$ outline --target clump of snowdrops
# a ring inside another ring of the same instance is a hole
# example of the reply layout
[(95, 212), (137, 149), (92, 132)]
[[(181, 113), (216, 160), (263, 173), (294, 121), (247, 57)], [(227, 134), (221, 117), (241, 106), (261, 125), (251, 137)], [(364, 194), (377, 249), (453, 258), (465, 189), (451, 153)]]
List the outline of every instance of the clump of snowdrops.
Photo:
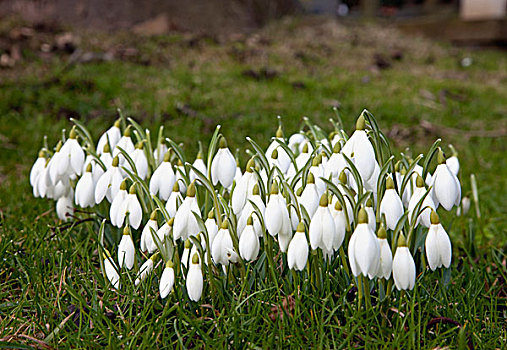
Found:
[(96, 222), (102, 271), (112, 288), (119, 290), (130, 284), (158, 283), (159, 298), (166, 298), (177, 290), (179, 296), (197, 302), (223, 292), (224, 282), (230, 286), (252, 286), (252, 278), (277, 287), (290, 280), (295, 290), (308, 286), (319, 288), (330, 274), (343, 273), (350, 284), (356, 284), (360, 303), (363, 297), (368, 306), (371, 289), (377, 290), (380, 298), (388, 298), (395, 286), (399, 291), (412, 290), (417, 283), (417, 275), (426, 269), (449, 268), (452, 258), (451, 240), (440, 222), (438, 210), (450, 211), (456, 206), (459, 212), (468, 210), (469, 201), (465, 199), (461, 205), (461, 187), (458, 177), (459, 161), (451, 145), (452, 156), (447, 159), (437, 139), (427, 153), (412, 157), (403, 153), (395, 155), (373, 116), (365, 109), (357, 119), (355, 130), (350, 136), (345, 132), (339, 117), (332, 121), (335, 130), (329, 135), (305, 118), (304, 130), (285, 138), (281, 122), (268, 148), (264, 150), (253, 140), (246, 136), (248, 161), (242, 168), (229, 148), (225, 137), (217, 126), (205, 154), (202, 145), (196, 157), (188, 158), (181, 145), (166, 137), (162, 126), (156, 139), (133, 120), (121, 117), (95, 142), (84, 125), (76, 119), (68, 135), (65, 131), (55, 147), (43, 146), (30, 174), (34, 196), (56, 199), (56, 212), (61, 221), (91, 219)]

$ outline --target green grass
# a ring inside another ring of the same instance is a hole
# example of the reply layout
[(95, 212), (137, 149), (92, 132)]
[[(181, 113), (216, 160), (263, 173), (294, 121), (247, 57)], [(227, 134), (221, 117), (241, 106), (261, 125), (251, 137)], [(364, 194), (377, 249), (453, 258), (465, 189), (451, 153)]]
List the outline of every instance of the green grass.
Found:
[[(23, 51), (25, 59), (13, 69), (0, 72), (0, 336), (2, 342), (38, 346), (94, 348), (99, 347), (225, 347), (420, 348), (451, 347), (466, 348), (467, 341), (483, 349), (503, 348), (506, 341), (506, 273), (507, 215), (505, 201), (507, 177), (505, 123), (507, 108), (507, 58), (502, 51), (458, 49), (418, 38), (406, 37), (393, 30), (372, 25), (341, 27), (324, 19), (278, 21), (253, 36), (220, 42), (205, 39), (192, 46), (184, 34), (146, 39), (124, 34), (110, 36), (99, 34), (82, 35), (81, 48), (100, 52), (118, 44), (139, 49), (139, 60), (149, 60), (149, 66), (132, 60), (66, 65), (67, 55), (54, 55), (46, 61), (28, 48)], [(475, 173), (479, 188), (481, 218), (476, 218), (474, 205), (466, 217), (456, 217), (451, 212), (442, 219), (454, 245), (450, 283), (444, 284), (439, 272), (424, 272), (401, 305), (398, 292), (389, 301), (370, 310), (359, 309), (342, 270), (330, 265), (325, 285), (318, 291), (305, 286), (296, 294), (288, 279), (279, 291), (259, 280), (251, 289), (227, 288), (227, 297), (205, 297), (202, 306), (189, 303), (182, 295), (182, 286), (166, 301), (159, 300), (157, 285), (146, 284), (117, 293), (108, 289), (100, 272), (96, 238), (87, 229), (97, 230), (97, 225), (58, 226), (53, 201), (33, 198), (27, 176), (45, 135), (51, 145), (57, 142), (61, 129), (70, 127), (67, 116), (77, 117), (88, 125), (95, 137), (115, 119), (118, 106), (146, 127), (154, 128), (163, 123), (167, 135), (184, 144), (188, 156), (195, 156), (198, 139), (207, 144), (216, 124), (221, 124), (231, 147), (241, 147), (241, 160), (246, 161), (244, 137), (248, 135), (265, 147), (276, 130), (276, 115), (281, 115), (287, 135), (300, 129), (303, 115), (331, 131), (332, 105), (337, 105), (349, 132), (362, 108), (370, 109), (399, 152), (410, 146), (415, 155), (426, 150), (438, 136), (455, 146), (460, 154), (463, 193), (470, 195), (470, 174)], [(385, 70), (371, 69), (375, 52), (389, 57), (393, 50), (401, 50), (404, 58)], [(265, 66), (278, 72), (274, 78), (257, 80), (242, 73), (248, 69), (257, 71)], [(295, 301), (295, 307), (282, 317), (269, 317), (289, 294)], [(472, 67), (464, 68), (458, 64), (461, 57), (473, 57)], [(419, 126), (424, 119), (436, 127), (425, 131)], [(456, 320), (463, 328), (438, 317)]]

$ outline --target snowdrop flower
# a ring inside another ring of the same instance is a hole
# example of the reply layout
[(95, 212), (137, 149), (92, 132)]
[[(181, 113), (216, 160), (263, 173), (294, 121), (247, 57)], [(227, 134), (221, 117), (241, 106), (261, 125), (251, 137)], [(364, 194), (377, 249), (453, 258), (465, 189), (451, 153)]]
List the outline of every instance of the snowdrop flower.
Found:
[(438, 214), (433, 210), (431, 213), (431, 222), (425, 242), (425, 249), (428, 263), (432, 271), (442, 266), (447, 268), (451, 265), (452, 251), (451, 243), (448, 235), (440, 223)]
[(460, 168), (460, 162), (459, 164), (458, 154), (452, 145), (449, 145), (450, 148), (452, 152), (452, 156), (448, 158), (447, 157), (446, 164), (451, 172), (456, 176), (457, 176)]
[(310, 172), (308, 175), (306, 187), (303, 190), (300, 197), (299, 204), (304, 207), (308, 214), (310, 218), (314, 215), (319, 205), (320, 197), (318, 193), (317, 187), (315, 184), (315, 180), (314, 175)]
[(154, 255), (148, 259), (141, 267), (139, 271), (138, 275), (135, 281), (135, 286), (138, 286), (140, 282), (144, 280), (150, 275), (153, 270), (154, 262), (153, 260), (155, 259), (156, 255)]
[(124, 266), (129, 270), (133, 268), (135, 257), (135, 250), (134, 243), (130, 234), (130, 230), (127, 225), (124, 229), (122, 237), (118, 247), (118, 258), (119, 266), (120, 270)]
[(325, 182), (320, 178), (324, 176), (324, 169), (321, 163), (322, 163), (322, 157), (319, 153), (312, 161), (312, 165), (310, 168), (309, 172), (313, 174), (314, 175), (315, 183), (319, 196), (321, 196), (326, 190), (326, 186)]
[[(301, 133), (295, 133), (289, 137), (288, 144), (288, 146), (294, 154), (296, 154), (301, 153), (305, 143), (307, 142), (306, 137)], [(283, 134), (282, 132), (282, 136), (283, 138)]]
[(69, 137), (63, 145), (60, 151), (59, 168), (58, 175), (68, 174), (70, 175), (75, 174), (80, 175), (82, 170), (85, 158), (85, 154), (82, 148), (79, 144), (76, 138), (77, 134), (74, 126), (71, 131)]
[[(137, 175), (144, 180), (148, 173), (148, 163), (144, 149), (144, 142), (139, 142), (136, 147), (132, 154), (130, 155), (132, 160), (133, 161), (137, 171)], [(128, 162), (125, 162), (125, 168), (132, 172), (133, 170)]]
[(221, 135), (219, 143), (219, 148), (212, 162), (211, 167), (211, 176), (213, 185), (216, 186), (220, 182), (224, 188), (228, 188), (232, 185), (236, 172), (236, 162), (234, 157), (230, 151), (227, 147), (227, 143), (224, 137)]
[(46, 151), (43, 149), (39, 152), (37, 160), (34, 163), (31, 169), (29, 178), (31, 186), (35, 188), (36, 186), (36, 181), (38, 177), (44, 169), (46, 166), (47, 161), (46, 156)]
[(175, 279), (175, 275), (172, 261), (170, 259), (166, 264), (162, 274), (160, 278), (160, 282), (159, 286), (160, 296), (163, 299), (167, 297), (172, 290), (174, 285)]
[[(286, 152), (280, 145), (278, 141), (274, 140), (268, 147), (266, 151), (266, 157), (270, 163), (272, 167), (275, 163), (285, 175), (290, 165), (291, 161), (289, 156)], [(277, 130), (275, 138), (281, 142), (285, 143), (283, 135), (283, 131), (281, 125), (280, 125)], [(271, 163), (272, 154), (276, 149), (276, 153), (277, 157), (275, 158), (277, 162)]]
[(145, 252), (146, 251), (151, 254), (157, 250), (157, 246), (153, 237), (153, 236), (158, 230), (157, 216), (157, 212), (153, 211), (148, 221), (144, 227), (141, 235), (140, 244), (141, 251)]
[(118, 227), (122, 227), (123, 225), (119, 223), (120, 215), (120, 209), (126, 199), (128, 195), (127, 188), (127, 183), (125, 178), (120, 185), (120, 188), (117, 194), (114, 198), (111, 204), (110, 209), (110, 220), (112, 225)]
[(336, 233), (333, 218), (328, 208), (328, 196), (324, 193), (320, 199), (319, 206), (311, 220), (309, 228), (309, 237), (312, 250), (319, 248), (326, 251), (332, 251)]
[(161, 242), (164, 242), (164, 240), (169, 238), (172, 232), (174, 222), (174, 218), (171, 218), (158, 229), (157, 234), (158, 237)]
[(208, 216), (205, 222), (205, 224), (206, 230), (208, 234), (209, 246), (211, 247), (218, 231), (218, 226), (216, 222), (215, 217), (214, 211), (212, 208), (208, 214)]
[(156, 149), (153, 151), (153, 155), (155, 162), (157, 166), (161, 164), (168, 150), (168, 148), (162, 138), (161, 141), (158, 145)]
[(289, 268), (295, 270), (302, 271), (305, 267), (307, 263), (308, 255), (309, 251), (308, 244), (305, 234), (304, 222), (299, 222), (296, 232), (289, 245), (287, 253), (287, 260)]
[(75, 200), (76, 204), (83, 208), (92, 207), (95, 203), (94, 192), (95, 192), (94, 188), (94, 184), (92, 172), (92, 167), (91, 163), (89, 163), (85, 173), (83, 175), (79, 180), (76, 186), (75, 195)]
[(377, 272), (379, 257), (380, 259), (380, 249), (378, 240), (368, 226), (368, 215), (364, 208), (361, 208), (358, 214), (358, 222), (354, 231), (349, 241), (348, 252), (349, 261), (353, 275), (357, 277), (361, 274), (364, 276), (373, 276)]
[(121, 137), (120, 123), (120, 119), (118, 119), (111, 128), (107, 130), (104, 134), (102, 134), (98, 142), (97, 147), (97, 151), (98, 155), (102, 154), (105, 146), (108, 142), (109, 141), (109, 146), (114, 149), (114, 148), (120, 139)]
[(266, 206), (265, 215), (265, 222), (266, 228), (269, 234), (274, 237), (279, 234), (286, 235), (291, 234), (291, 223), (285, 199), (279, 192), (276, 182), (273, 182), (270, 195), (269, 200)]
[(39, 197), (43, 198), (50, 194), (49, 199), (53, 190), (53, 185), (50, 176), (50, 167), (48, 162), (45, 167), (41, 170), (39, 174), (35, 179), (35, 184), (33, 188), (33, 193), (35, 197)]
[(170, 161), (171, 152), (169, 150), (165, 155), (163, 161), (157, 168), (152, 175), (150, 181), (149, 188), (152, 195), (158, 194), (159, 198), (163, 200), (167, 200), (171, 194), (175, 185), (176, 177)]
[(177, 183), (179, 187), (180, 192), (185, 193), (187, 189), (186, 185), (186, 181), (183, 175), (186, 174), (186, 170), (181, 159), (177, 159), (177, 164), (175, 168), (175, 183)]
[(247, 225), (243, 231), (240, 237), (239, 242), (239, 248), (240, 256), (246, 261), (252, 261), (256, 259), (258, 255), (260, 247), (259, 239), (253, 227), (253, 219), (251, 215), (247, 221)]
[(365, 209), (368, 215), (368, 225), (371, 231), (374, 232), (376, 231), (376, 217), (375, 212), (373, 208), (373, 202), (370, 197), (366, 202), (366, 206)]
[(388, 280), (390, 277), (392, 269), (392, 252), (390, 248), (389, 244), (387, 240), (387, 234), (385, 229), (383, 225), (381, 225), (378, 231), (377, 235), (377, 239), (379, 243), (380, 251), (378, 267), (376, 274), (376, 277), (381, 278)]
[(193, 213), (195, 213), (200, 216), (201, 215), (197, 200), (195, 197), (196, 193), (195, 183), (194, 182), (189, 185), (187, 191), (187, 195), (183, 202), (176, 213), (174, 219), (173, 236), (175, 241), (180, 238), (183, 240), (187, 240), (189, 237), (198, 235), (200, 231), (197, 221)]
[(192, 244), (189, 238), (184, 243), (184, 249), (182, 253), (181, 259), (181, 263), (186, 269), (188, 266), (189, 260), (192, 255), (191, 256), (190, 252), (192, 248)]
[(48, 169), (48, 181), (46, 183), (53, 186), (61, 179), (65, 177), (68, 166), (68, 162), (61, 161), (62, 154), (60, 152), (63, 145), (61, 139), (55, 147), (55, 151), (49, 161), (47, 165)]
[(73, 212), (74, 207), (73, 206), (73, 202), (72, 197), (74, 196), (63, 196), (59, 198), (58, 199), (56, 203), (56, 209), (57, 215), (60, 220), (65, 221), (69, 220)]
[(342, 207), (341, 203), (337, 200), (333, 207), (332, 203), (327, 207), (330, 207), (334, 210), (330, 210), (333, 217), (334, 224), (335, 230), (335, 238), (333, 242), (333, 248), (336, 252), (340, 248), (344, 240), (346, 231), (347, 223), (346, 215)]
[(291, 162), (287, 171), (287, 176), (288, 178), (292, 178), (297, 174), (295, 173), (306, 165), (306, 164), (310, 159), (309, 147), (310, 147), (308, 142), (303, 145), (302, 151), (296, 158), (296, 163), (297, 169), (292, 162)]
[[(193, 168), (194, 167), (204, 175), (207, 176), (207, 169), (205, 164), (202, 158), (202, 154), (201, 151), (199, 151), (195, 160), (193, 164)], [(192, 168), (190, 171), (189, 178), (190, 176), (190, 182), (192, 182), (198, 177)]]
[(333, 148), (333, 153), (327, 162), (324, 172), (324, 177), (327, 179), (331, 178), (337, 180), (340, 174), (348, 165), (346, 161), (341, 152), (341, 147), (340, 143), (336, 143)]
[(404, 212), (403, 204), (399, 196), (394, 187), (394, 183), (391, 177), (388, 177), (386, 181), (386, 190), (380, 204), (380, 214), (385, 215), (387, 228), (394, 230), (399, 220), (402, 216)]
[(103, 151), (99, 158), (103, 163), (105, 165), (106, 169), (108, 169), (112, 166), (113, 158), (111, 153), (109, 144), (106, 143), (106, 144), (103, 149)]
[(229, 265), (229, 261), (234, 263), (238, 261), (238, 257), (236, 252), (234, 250), (233, 244), (229, 229), (228, 222), (227, 220), (224, 220), (217, 234), (214, 239), (211, 251), (211, 255), (215, 263), (225, 266)]
[(117, 271), (117, 268), (110, 256), (109, 252), (106, 250), (103, 254), (104, 269), (107, 278), (111, 284), (115, 289), (119, 289), (119, 279), (120, 279), (119, 275)]
[[(424, 186), (424, 181), (421, 176), (417, 175), (416, 187), (409, 202), (408, 209), (409, 213), (408, 218), (410, 223), (412, 223), (412, 219), (413, 213), (417, 204), (426, 193), (426, 189)], [(421, 207), (422, 212), (417, 218), (415, 227), (421, 222), (426, 227), (430, 227), (430, 214), (432, 209), (436, 209), (432, 198), (430, 194), (428, 194), (423, 201)]]
[[(265, 218), (265, 213), (266, 209), (265, 205), (260, 196), (258, 184), (255, 184), (252, 191), (252, 195), (246, 203), (241, 212), (241, 214), (238, 220), (237, 227), (238, 232), (242, 232), (246, 226), (248, 218), (252, 215), (254, 231), (256, 232), (259, 237), (263, 237), (262, 225), (260, 220), (257, 214), (260, 214), (261, 218)], [(260, 213), (254, 214), (253, 216), (254, 210), (253, 202), (259, 209)]]
[(407, 246), (406, 240), (403, 234), (400, 232), (398, 239), (398, 245), (393, 259), (392, 266), (392, 271), (395, 284), (398, 290), (412, 290), (415, 284), (416, 272), (415, 263), (411, 254)]
[(465, 215), (467, 214), (470, 208), (470, 198), (466, 196), (462, 198), (461, 204), (457, 209), (456, 215), (458, 216)]
[(250, 159), (247, 164), (245, 173), (237, 183), (235, 188), (232, 194), (231, 200), (231, 204), (233, 211), (238, 216), (245, 205), (249, 197), (251, 196), (253, 188), (257, 182), (257, 175), (253, 172), (253, 168), (255, 165), (254, 160)]
[[(113, 157), (115, 157), (120, 155), (120, 148), (124, 150), (126, 153), (130, 155), (135, 149), (135, 147), (132, 141), (131, 136), (131, 125), (129, 125), (124, 131), (124, 133), (122, 137), (121, 137), (116, 145), (113, 149)], [(120, 159), (122, 165), (125, 161), (125, 159), (122, 155)]]
[(189, 268), (186, 280), (186, 286), (188, 295), (190, 299), (195, 302), (199, 301), (201, 297), (203, 288), (203, 277), (199, 260), (198, 254), (197, 253), (192, 256), (192, 262)]
[(121, 204), (118, 212), (117, 223), (119, 227), (123, 226), (124, 221), (126, 216), (128, 215), (128, 222), (134, 229), (138, 229), (142, 221), (142, 209), (139, 201), (136, 195), (135, 184), (134, 184), (129, 188), (129, 193), (125, 199)]
[(183, 202), (183, 198), (180, 192), (179, 184), (175, 182), (173, 186), (172, 191), (169, 196), (166, 203), (165, 207), (169, 215), (169, 216), (173, 217), (175, 216), (178, 209), (178, 206)]
[(459, 205), (461, 198), (461, 186), (458, 179), (449, 169), (446, 163), (445, 156), (439, 148), (438, 159), (438, 165), (432, 177), (433, 197), (436, 206), (441, 205), (447, 211), (451, 210), (454, 205)]
[(354, 160), (354, 163), (363, 180), (369, 179), (374, 171), (375, 165), (375, 152), (369, 140), (365, 130), (366, 126), (364, 118), (361, 114), (356, 123), (356, 130), (344, 145), (343, 152), (348, 157)]
[(99, 179), (96, 185), (95, 190), (95, 202), (98, 204), (106, 197), (109, 202), (111, 202), (119, 191), (120, 185), (123, 180), (123, 177), (119, 168), (119, 160), (117, 156), (113, 160), (112, 165)]

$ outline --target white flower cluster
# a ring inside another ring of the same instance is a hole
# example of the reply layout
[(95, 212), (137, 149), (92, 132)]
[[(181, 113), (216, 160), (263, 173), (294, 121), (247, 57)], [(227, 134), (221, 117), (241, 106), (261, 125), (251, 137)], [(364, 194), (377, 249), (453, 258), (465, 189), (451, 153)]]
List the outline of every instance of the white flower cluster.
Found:
[[(319, 127), (307, 122), (307, 129), (284, 139), (281, 126), (265, 152), (250, 138), (246, 138), (254, 149), (243, 173), (218, 127), (209, 146), (206, 164), (201, 150), (193, 163), (186, 162), (180, 145), (162, 137), (163, 127), (153, 148), (149, 130), (143, 130), (132, 120), (119, 120), (100, 137), (96, 148), (88, 130), (77, 120), (68, 138), (60, 141), (53, 150), (43, 147), (29, 175), (34, 196), (55, 199), (58, 217), (64, 221), (84, 215), (105, 219), (101, 227), (102, 235), (106, 224), (124, 232), (116, 247), (102, 247), (104, 272), (114, 288), (120, 288), (122, 272), (136, 267), (136, 285), (157, 270), (159, 260), (163, 267), (158, 281), (162, 299), (168, 296), (179, 276), (184, 280), (188, 297), (195, 302), (201, 298), (205, 278), (211, 278), (209, 274), (243, 267), (263, 254), (273, 263), (273, 252), (291, 269), (310, 275), (308, 263), (310, 249), (321, 262), (342, 258), (342, 267), (357, 279), (393, 280), (399, 290), (413, 289), (417, 278), (413, 252), (423, 251), (421, 260), (433, 270), (451, 263), (451, 242), (436, 213), (439, 206), (448, 211), (461, 203), (461, 187), (458, 179), (459, 163), (456, 155), (446, 159), (437, 141), (426, 155), (413, 159), (402, 154), (397, 162), (370, 112), (364, 111), (357, 120), (356, 129), (350, 137), (339, 126), (328, 138)], [(428, 170), (435, 155), (438, 164), (432, 176)], [(117, 251), (117, 260), (111, 257), (108, 250)], [(75, 212), (74, 206), (93, 210)], [(422, 240), (425, 246), (415, 246)]]

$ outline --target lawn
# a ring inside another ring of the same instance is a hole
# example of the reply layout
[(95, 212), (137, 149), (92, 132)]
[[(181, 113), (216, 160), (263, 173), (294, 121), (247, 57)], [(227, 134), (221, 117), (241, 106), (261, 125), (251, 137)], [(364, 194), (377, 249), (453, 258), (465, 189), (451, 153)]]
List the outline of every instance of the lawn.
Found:
[[(45, 27), (14, 41), (12, 32), (23, 24), (8, 20), (0, 24), (1, 43), (17, 42), (22, 58), (11, 68), (0, 69), (0, 288), (0, 346), (54, 348), (220, 347), (377, 348), (504, 348), (507, 338), (507, 294), (506, 281), (507, 213), (505, 202), (507, 175), (507, 56), (502, 50), (459, 48), (417, 37), (408, 37), (387, 25), (350, 23), (346, 26), (326, 18), (283, 19), (251, 34), (213, 37), (184, 33), (146, 38), (124, 33), (75, 32), (73, 42), (78, 50), (71, 54), (59, 49), (41, 52), (41, 44), (51, 44), (66, 28)], [(207, 145), (218, 123), (232, 150), (238, 148), (243, 169), (247, 160), (245, 136), (249, 136), (265, 148), (276, 131), (280, 114), (286, 136), (304, 127), (303, 115), (331, 133), (335, 106), (350, 134), (356, 119), (365, 107), (372, 112), (398, 153), (410, 145), (413, 156), (426, 151), (438, 137), (457, 148), (461, 164), (460, 177), (463, 195), (472, 197), (471, 174), (477, 179), (479, 203), (474, 201), (468, 214), (457, 217), (454, 211), (440, 215), (453, 244), (453, 263), (444, 274), (426, 272), (418, 276), (415, 289), (402, 297), (395, 291), (390, 299), (369, 308), (359, 307), (353, 284), (346, 282), (343, 271), (331, 269), (321, 289), (302, 288), (296, 292), (287, 280), (278, 288), (260, 281), (244, 290), (225, 285), (226, 296), (205, 295), (199, 304), (190, 303), (178, 293), (161, 301), (156, 282), (118, 292), (109, 288), (100, 271), (97, 237), (99, 222), (71, 225), (59, 223), (52, 201), (33, 198), (28, 175), (46, 134), (50, 145), (55, 145), (63, 128), (70, 130), (70, 116), (86, 124), (96, 139), (116, 120), (118, 108), (152, 131), (164, 124), (166, 135), (183, 144), (188, 158), (195, 158), (200, 140)]]

